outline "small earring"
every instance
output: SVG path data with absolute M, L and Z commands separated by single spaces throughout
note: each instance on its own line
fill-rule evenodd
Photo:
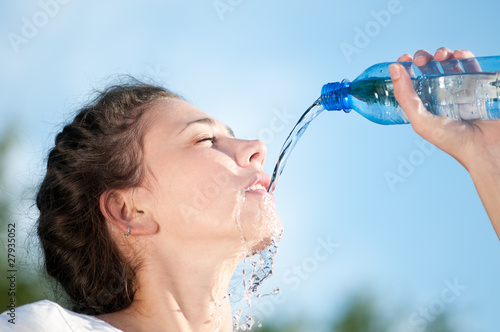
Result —
M 124 233 L 125 237 L 128 237 L 130 235 L 131 231 L 130 226 L 127 226 L 128 228 L 126 233 Z

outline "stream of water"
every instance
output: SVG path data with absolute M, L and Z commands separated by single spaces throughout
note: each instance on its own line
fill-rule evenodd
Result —
M 311 121 L 315 119 L 320 113 L 324 111 L 324 108 L 321 106 L 320 99 L 318 99 L 306 110 L 292 130 L 286 140 L 280 152 L 279 157 L 273 172 L 272 177 L 270 184 L 268 188 L 268 192 L 272 192 L 275 190 L 276 184 L 286 165 L 288 159 L 295 146 L 307 128 Z
M 271 202 L 269 197 L 265 198 L 259 211 L 258 222 L 263 223 L 262 227 L 272 235 L 267 239 L 269 243 L 263 249 L 252 252 L 245 240 L 243 229 L 241 222 L 241 212 L 244 206 L 246 199 L 246 192 L 242 191 L 235 209 L 235 213 L 234 218 L 241 236 L 243 263 L 242 273 L 243 279 L 243 294 L 242 299 L 246 301 L 250 308 L 252 305 L 252 297 L 261 298 L 265 296 L 275 295 L 279 293 L 279 287 L 268 293 L 262 294 L 259 289 L 263 282 L 273 275 L 274 257 L 276 255 L 279 241 L 282 235 L 282 228 L 277 226 L 275 222 L 277 219 L 274 202 Z M 310 122 L 316 118 L 324 109 L 318 99 L 306 110 L 292 130 L 285 142 L 280 152 L 278 160 L 274 169 L 268 192 L 274 191 L 276 184 L 286 165 L 288 159 L 295 146 L 307 128 Z M 249 315 L 243 316 L 243 308 L 239 308 L 234 314 L 233 319 L 233 330 L 251 330 L 255 323 L 255 319 Z M 232 298 L 232 293 L 227 295 Z M 257 325 L 261 326 L 260 321 Z M 250 271 L 246 270 L 250 267 Z

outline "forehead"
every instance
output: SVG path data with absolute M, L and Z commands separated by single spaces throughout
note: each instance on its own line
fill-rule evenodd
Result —
M 175 136 L 189 124 L 199 122 L 225 128 L 229 131 L 230 135 L 234 136 L 231 129 L 193 105 L 183 100 L 175 99 L 164 99 L 156 102 L 152 105 L 150 110 L 146 115 L 146 120 L 149 133 L 158 132 L 169 133 L 169 136 Z
M 153 104 L 148 114 L 150 126 L 160 125 L 165 128 L 166 127 L 173 129 L 177 127 L 185 125 L 188 122 L 201 118 L 209 117 L 209 115 L 196 107 L 183 100 L 175 99 L 162 99 Z

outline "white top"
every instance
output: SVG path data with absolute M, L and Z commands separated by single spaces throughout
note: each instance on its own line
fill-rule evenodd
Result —
M 32 331 L 43 332 L 65 332 L 70 331 L 74 332 L 87 331 L 112 332 L 123 332 L 103 321 L 92 316 L 76 313 L 63 308 L 57 303 L 47 300 L 43 300 L 37 302 L 21 306 L 15 309 L 15 325 L 8 321 L 12 319 L 9 309 L 0 315 L 0 331 L 5 332 L 9 331 L 24 332 Z

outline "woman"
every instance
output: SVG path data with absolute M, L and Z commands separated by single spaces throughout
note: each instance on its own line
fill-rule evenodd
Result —
M 44 249 L 47 270 L 64 288 L 74 303 L 74 314 L 49 301 L 44 301 L 18 308 L 16 330 L 58 331 L 75 330 L 117 331 L 232 331 L 232 318 L 230 304 L 226 296 L 231 275 L 243 256 L 260 250 L 281 233 L 281 224 L 275 213 L 274 200 L 265 190 L 269 184 L 269 177 L 262 170 L 267 148 L 261 142 L 235 139 L 230 129 L 168 90 L 141 84 L 110 87 L 79 114 L 56 138 L 56 145 L 49 155 L 47 174 L 38 194 L 37 205 L 40 210 L 38 232 Z M 390 69 L 397 98 L 418 133 L 457 159 L 469 170 L 498 235 L 500 227 L 500 121 L 478 122 L 461 122 L 434 116 L 426 111 L 415 92 L 410 79 L 400 65 L 392 65 Z M 452 51 L 442 48 L 433 56 L 438 60 L 473 56 L 469 51 Z M 415 56 L 414 62 L 421 67 L 434 57 L 422 49 Z M 5 312 L 0 323 L 2 329 L 12 327 Z M 399 61 L 412 61 L 412 56 L 404 55 Z
M 79 112 L 75 119 L 58 134 L 47 161 L 47 173 L 37 195 L 37 206 L 40 211 L 38 232 L 44 252 L 46 271 L 60 283 L 73 302 L 74 311 L 96 316 L 98 320 L 72 314 L 47 301 L 18 309 L 16 328 L 40 331 L 78 330 L 88 326 L 95 330 L 123 331 L 196 331 L 232 330 L 232 316 L 227 291 L 232 274 L 244 254 L 250 254 L 263 248 L 281 233 L 281 224 L 275 213 L 273 196 L 266 191 L 271 179 L 262 169 L 267 150 L 262 142 L 236 139 L 230 129 L 173 93 L 157 87 L 139 83 L 110 87 Z

